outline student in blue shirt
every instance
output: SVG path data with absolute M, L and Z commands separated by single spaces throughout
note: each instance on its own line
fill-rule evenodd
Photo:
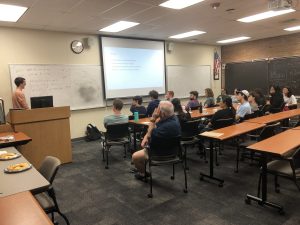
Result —
M 237 91 L 237 99 L 241 104 L 238 108 L 236 112 L 236 120 L 239 121 L 239 120 L 244 118 L 246 116 L 244 115 L 250 114 L 252 113 L 250 104 L 249 104 L 248 100 L 249 92 L 247 90 L 243 90 L 241 91 Z
M 151 100 L 148 105 L 147 109 L 146 116 L 151 117 L 155 109 L 156 108 L 157 108 L 160 102 L 160 100 L 158 98 L 159 95 L 157 91 L 153 90 L 149 92 L 149 93 Z
M 134 115 L 134 112 L 138 112 L 140 116 L 141 115 L 145 115 L 147 111 L 146 112 L 146 108 L 142 105 L 143 100 L 141 96 L 136 96 L 134 97 L 133 98 L 132 105 L 130 109 L 130 110 Z
M 187 104 L 186 107 L 185 107 L 188 112 L 191 108 L 193 108 L 198 107 L 200 104 L 198 100 L 197 101 L 199 93 L 196 91 L 191 91 L 190 94 L 190 100 Z

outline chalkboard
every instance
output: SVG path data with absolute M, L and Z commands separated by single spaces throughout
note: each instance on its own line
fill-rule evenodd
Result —
M 180 98 L 184 98 L 189 97 L 189 91 L 195 90 L 199 92 L 199 95 L 205 95 L 204 88 L 211 88 L 211 67 L 208 65 L 191 66 L 175 65 L 167 66 L 167 89 L 175 92 L 175 97 Z
M 102 80 L 101 67 L 98 65 L 36 65 L 32 64 L 22 65 L 10 64 L 10 70 L 12 89 L 13 91 L 15 89 L 14 80 L 17 77 L 25 77 L 27 85 L 24 90 L 27 102 L 30 106 L 30 97 L 47 96 L 53 96 L 53 106 L 70 106 L 72 110 L 93 108 L 105 106 L 102 89 Z
M 225 69 L 225 86 L 228 92 L 228 93 L 232 94 L 235 88 L 244 89 L 249 90 L 247 91 L 253 90 L 258 88 L 262 90 L 264 94 L 267 94 L 269 86 L 268 83 L 268 61 L 253 61 L 255 62 L 232 63 L 226 64 Z
M 296 57 L 292 58 L 283 58 L 271 60 L 269 66 L 269 81 L 270 85 L 277 85 L 282 86 L 280 87 L 286 86 L 290 87 L 295 95 L 300 95 L 300 57 Z

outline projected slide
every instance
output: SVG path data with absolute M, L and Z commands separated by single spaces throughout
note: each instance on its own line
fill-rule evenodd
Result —
M 147 95 L 149 91 L 154 89 L 161 93 L 165 93 L 165 77 L 164 42 L 139 40 L 119 38 L 112 38 L 102 37 L 102 48 L 104 68 L 104 74 L 106 98 L 127 97 L 138 95 Z

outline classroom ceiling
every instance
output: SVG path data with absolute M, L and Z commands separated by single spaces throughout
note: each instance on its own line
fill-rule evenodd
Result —
M 0 22 L 0 26 L 4 26 L 44 30 L 59 31 L 93 34 L 110 34 L 98 31 L 98 30 L 120 20 L 124 20 L 141 23 L 137 26 L 112 35 L 157 39 L 168 40 L 169 36 L 193 30 L 201 30 L 208 33 L 201 35 L 179 40 L 181 41 L 215 45 L 218 40 L 226 39 L 239 36 L 249 36 L 253 40 L 282 35 L 290 34 L 291 32 L 284 31 L 283 28 L 300 25 L 300 5 L 297 0 L 293 0 L 294 8 L 298 11 L 292 13 L 252 23 L 242 23 L 235 21 L 240 18 L 262 12 L 268 10 L 268 0 L 207 0 L 181 10 L 170 9 L 158 6 L 166 0 L 0 0 L 0 3 L 24 6 L 29 8 L 17 23 Z M 220 7 L 213 9 L 210 4 L 220 1 Z

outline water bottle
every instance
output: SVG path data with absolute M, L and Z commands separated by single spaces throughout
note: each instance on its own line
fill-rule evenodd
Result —
M 199 112 L 202 113 L 203 113 L 203 109 L 201 101 L 199 107 Z
M 139 113 L 138 112 L 134 112 L 134 121 L 138 121 L 139 119 Z

